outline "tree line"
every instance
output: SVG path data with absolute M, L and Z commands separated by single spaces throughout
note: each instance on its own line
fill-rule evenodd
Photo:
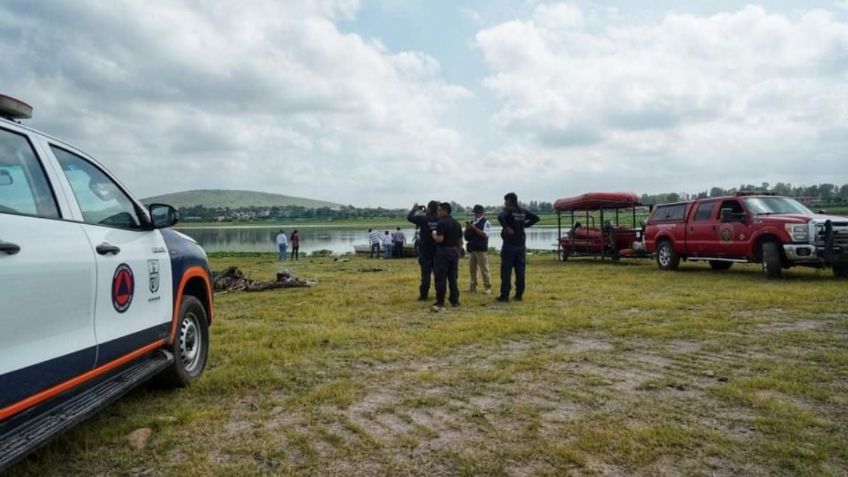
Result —
M 295 219 L 324 221 L 365 219 L 371 220 L 404 218 L 408 212 L 409 208 L 357 207 L 350 205 L 334 208 L 325 207 L 311 208 L 300 206 L 246 207 L 234 208 L 208 208 L 201 205 L 181 208 L 184 221 L 196 221 L 213 222 L 290 220 Z M 797 198 L 808 205 L 817 206 L 848 206 L 848 184 L 838 185 L 826 183 L 806 186 L 794 186 L 789 183 L 779 182 L 773 185 L 763 181 L 760 185 L 742 184 L 738 187 L 725 188 L 714 186 L 707 190 L 692 193 L 684 192 L 675 192 L 655 194 L 643 194 L 640 199 L 643 204 L 657 204 L 728 195 L 732 195 L 740 191 L 750 191 L 771 192 L 781 195 Z M 523 205 L 536 214 L 550 214 L 555 212 L 553 202 L 533 200 Z M 470 214 L 473 206 L 451 202 L 455 214 Z M 502 204 L 484 206 L 491 213 L 501 210 Z
M 760 185 L 742 184 L 738 187 L 726 188 L 715 186 L 707 190 L 694 193 L 678 192 L 654 194 L 642 194 L 640 201 L 645 204 L 657 204 L 684 201 L 694 199 L 732 195 L 738 192 L 744 191 L 770 192 L 783 196 L 793 197 L 808 205 L 848 205 L 848 184 L 838 185 L 827 183 L 812 185 L 794 186 L 790 183 L 779 182 L 773 185 L 763 181 Z

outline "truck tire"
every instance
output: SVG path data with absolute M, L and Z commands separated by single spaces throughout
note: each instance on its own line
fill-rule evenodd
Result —
M 710 260 L 709 263 L 713 270 L 727 270 L 731 268 L 733 264 L 733 262 L 717 260 Z
M 658 244 L 656 255 L 656 261 L 659 269 L 664 271 L 675 270 L 679 267 L 680 257 L 673 249 L 671 242 L 667 241 L 663 241 Z
M 174 387 L 186 387 L 203 373 L 206 363 L 209 346 L 208 321 L 206 310 L 199 299 L 190 295 L 184 295 L 181 303 L 177 325 L 176 336 L 173 343 L 166 348 L 174 355 L 174 363 L 160 375 L 160 381 L 164 384 Z
M 836 278 L 841 278 L 843 279 L 848 278 L 848 265 L 834 265 L 832 269 L 833 273 Z
M 772 241 L 762 243 L 762 269 L 764 274 L 767 279 L 771 279 L 780 278 L 782 275 L 782 264 L 778 244 Z

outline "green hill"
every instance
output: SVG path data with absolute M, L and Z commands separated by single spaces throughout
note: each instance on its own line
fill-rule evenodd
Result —
M 340 208 L 341 204 L 323 201 L 263 192 L 232 190 L 220 190 L 210 189 L 208 190 L 194 190 L 174 193 L 151 197 L 142 200 L 143 204 L 164 203 L 179 208 L 185 208 L 199 205 L 208 208 L 221 208 L 228 207 L 232 209 L 251 207 L 296 206 L 307 208 L 319 208 L 323 207 Z

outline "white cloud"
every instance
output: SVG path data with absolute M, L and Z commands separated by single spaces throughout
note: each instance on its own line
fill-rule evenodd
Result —
M 597 10 L 585 14 L 573 5 L 539 5 L 532 16 L 495 25 L 476 34 L 477 45 L 491 71 L 483 83 L 501 102 L 493 124 L 507 132 L 513 150 L 528 155 L 527 167 L 549 171 L 537 186 L 555 196 L 563 191 L 595 189 L 610 185 L 647 192 L 673 189 L 696 190 L 715 184 L 723 185 L 774 180 L 848 182 L 848 137 L 830 132 L 848 129 L 848 23 L 837 21 L 826 11 L 814 11 L 795 17 L 770 12 L 755 6 L 707 17 L 670 13 L 654 24 L 585 29 L 584 18 L 598 16 Z
M 406 191 L 424 194 L 422 178 L 432 177 L 439 170 L 461 169 L 462 139 L 458 132 L 443 126 L 443 116 L 453 103 L 472 96 L 469 90 L 441 81 L 439 61 L 418 51 L 389 52 L 381 43 L 365 41 L 360 35 L 341 32 L 335 23 L 352 19 L 360 6 L 357 0 L 254 1 L 247 9 L 242 2 L 223 0 L 212 2 L 109 2 L 69 0 L 40 4 L 23 1 L 4 2 L 0 12 L 0 55 L 16 68 L 4 68 L 0 75 L 5 91 L 34 103 L 35 117 L 31 124 L 88 150 L 142 195 L 201 187 L 244 187 L 366 205 L 391 203 L 399 183 L 399 170 L 411 173 L 400 178 Z

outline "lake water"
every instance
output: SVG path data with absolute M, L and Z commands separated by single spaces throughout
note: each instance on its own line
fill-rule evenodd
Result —
M 276 252 L 275 239 L 280 227 L 246 226 L 244 227 L 226 227 L 180 228 L 180 232 L 190 236 L 199 242 L 207 252 Z M 336 254 L 353 253 L 355 244 L 368 244 L 368 229 L 340 228 L 321 226 L 299 226 L 297 229 L 301 237 L 300 251 L 305 254 L 318 250 L 329 250 Z M 529 249 L 556 250 L 557 227 L 535 227 L 527 230 L 527 245 Z M 488 246 L 499 249 L 501 245 L 500 227 L 493 227 Z M 414 234 L 414 228 L 402 228 L 409 244 Z M 294 228 L 284 228 L 289 237 Z

